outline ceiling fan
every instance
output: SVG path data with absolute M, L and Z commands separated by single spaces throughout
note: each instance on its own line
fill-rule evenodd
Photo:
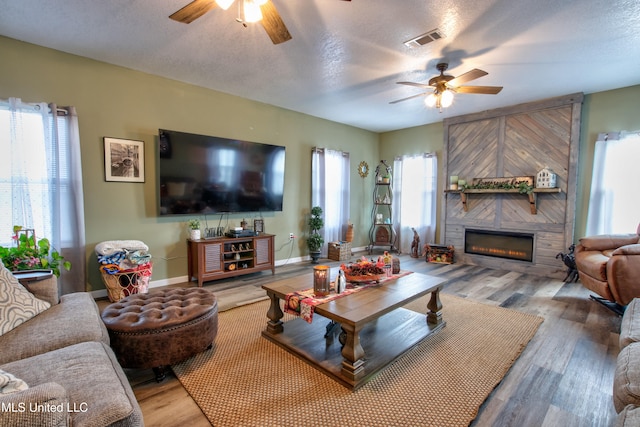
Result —
M 430 107 L 434 107 L 441 109 L 450 106 L 453 100 L 454 93 L 487 94 L 497 94 L 504 88 L 496 86 L 460 86 L 460 85 L 472 80 L 482 77 L 489 73 L 478 69 L 473 69 L 461 75 L 456 77 L 444 74 L 448 67 L 448 63 L 438 63 L 436 68 L 440 71 L 440 75 L 431 78 L 427 84 L 411 82 L 396 82 L 400 84 L 414 86 L 422 88 L 433 89 L 432 91 L 422 93 L 398 100 L 389 103 L 392 104 L 423 96 L 428 96 L 424 103 Z
M 255 22 L 260 21 L 262 25 L 274 44 L 279 44 L 293 39 L 274 5 L 271 0 L 238 0 L 242 2 L 244 17 L 236 19 L 246 26 L 246 22 Z M 194 0 L 168 17 L 174 20 L 187 24 L 192 22 L 206 13 L 217 5 L 226 11 L 233 4 L 235 0 Z

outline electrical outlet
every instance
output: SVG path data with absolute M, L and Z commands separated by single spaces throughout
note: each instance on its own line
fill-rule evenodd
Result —
M 292 240 L 295 238 L 294 233 L 290 233 L 289 235 L 289 239 Z

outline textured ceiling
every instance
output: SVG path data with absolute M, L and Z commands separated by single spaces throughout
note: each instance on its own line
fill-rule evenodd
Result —
M 0 35 L 205 87 L 307 114 L 377 132 L 393 130 L 437 122 L 445 118 L 577 92 L 589 93 L 640 84 L 640 0 L 351 0 L 272 0 L 294 39 L 274 46 L 260 24 L 245 27 L 236 22 L 237 8 L 215 8 L 188 26 L 169 19 L 169 15 L 187 4 L 190 0 L 0 0 Z M 448 74 L 456 76 L 477 67 L 490 74 L 466 84 L 505 86 L 499 95 L 457 94 L 453 106 L 442 112 L 423 106 L 423 96 L 393 105 L 388 102 L 422 93 L 419 88 L 395 84 L 399 81 L 425 82 L 438 73 L 435 67 L 438 62 L 449 62 Z M 407 48 L 403 42 L 435 28 L 440 29 L 445 38 L 418 48 Z

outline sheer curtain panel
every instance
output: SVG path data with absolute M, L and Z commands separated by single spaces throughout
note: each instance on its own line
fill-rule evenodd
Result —
M 321 148 L 312 148 L 312 206 L 320 206 L 323 210 L 324 227 L 321 231 L 325 242 L 323 246 L 321 256 L 327 257 L 327 247 L 326 243 L 344 240 L 349 217 L 350 205 L 349 193 L 350 185 L 350 166 L 349 153 L 340 151 Z
M 47 238 L 51 243 L 73 265 L 70 271 L 63 271 L 59 280 L 63 294 L 85 290 L 86 273 L 83 194 L 78 121 L 74 107 L 58 107 L 54 104 L 38 103 L 26 103 L 17 98 L 0 99 L 0 182 L 0 244 L 10 247 L 13 225 L 19 225 L 34 229 L 37 238 Z
M 586 235 L 634 233 L 640 222 L 640 204 L 635 187 L 640 180 L 640 168 L 638 168 L 638 159 L 640 159 L 640 131 L 626 132 L 620 132 L 599 134 L 595 146 L 593 171 L 586 230 Z
M 436 153 L 425 153 L 418 155 L 407 155 L 395 158 L 393 170 L 394 189 L 393 208 L 393 222 L 398 238 L 398 246 L 400 251 L 406 253 L 410 252 L 414 235 L 412 229 L 414 227 L 420 238 L 420 244 L 431 243 L 435 242 L 436 214 L 437 162 Z

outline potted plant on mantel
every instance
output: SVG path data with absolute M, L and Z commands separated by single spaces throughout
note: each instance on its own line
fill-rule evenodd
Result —
M 313 264 L 317 264 L 319 258 L 324 240 L 318 231 L 325 225 L 322 216 L 323 211 L 320 206 L 316 206 L 311 209 L 311 214 L 308 221 L 308 225 L 310 229 L 310 233 L 307 239 L 307 244 Z
M 193 240 L 200 240 L 201 236 L 200 226 L 200 222 L 199 219 L 190 219 L 187 223 L 188 227 L 190 231 L 190 239 Z
M 63 256 L 56 250 L 52 248 L 48 239 L 44 238 L 37 241 L 33 229 L 25 229 L 21 226 L 14 226 L 13 229 L 14 234 L 12 238 L 17 245 L 8 248 L 0 247 L 0 258 L 7 269 L 11 271 L 44 270 L 50 270 L 59 278 L 62 268 L 68 271 L 71 269 L 71 262 L 65 261 Z

